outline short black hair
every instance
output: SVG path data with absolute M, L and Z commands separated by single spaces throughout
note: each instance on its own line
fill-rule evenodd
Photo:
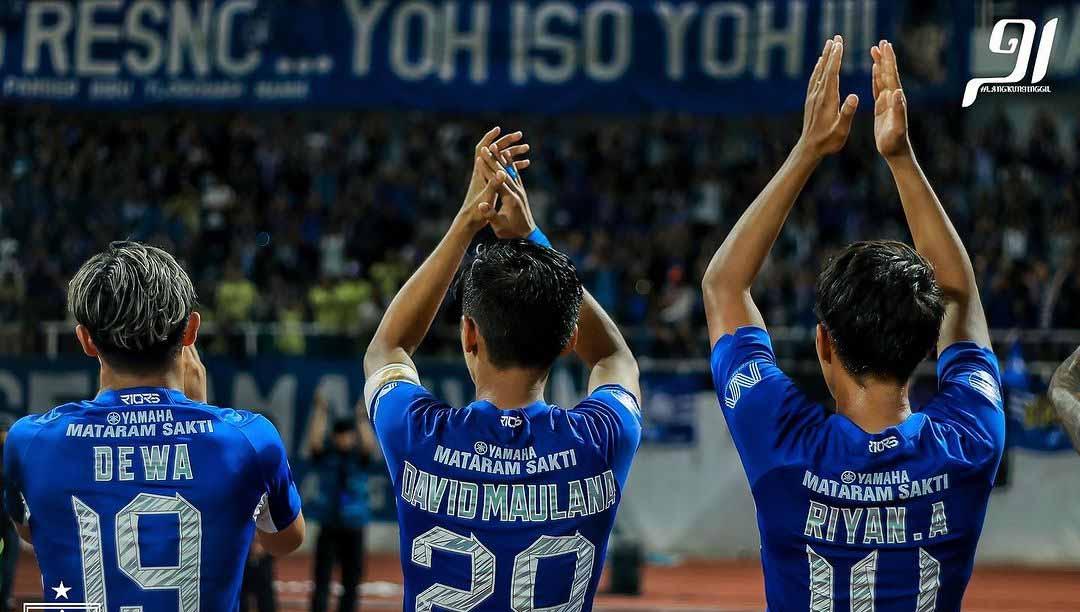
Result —
M 474 259 L 464 270 L 462 278 L 462 313 L 476 323 L 485 341 L 492 364 L 499 369 L 517 367 L 541 370 L 549 369 L 570 341 L 577 323 L 583 296 L 583 289 L 575 267 L 568 257 L 558 251 L 521 239 L 495 241 L 479 245 Z
M 87 329 L 102 358 L 111 366 L 127 372 L 148 373 L 162 371 L 179 354 L 188 319 L 195 306 L 196 294 L 189 276 L 172 256 L 159 248 L 132 241 L 119 241 L 113 243 L 83 264 L 68 284 L 68 307 L 76 321 Z
M 928 356 L 938 339 L 945 310 L 944 294 L 936 281 L 932 264 L 909 245 L 894 241 L 865 241 L 851 244 L 826 264 L 817 279 L 815 313 L 831 339 L 843 367 L 855 378 L 876 377 L 906 382 L 920 362 Z

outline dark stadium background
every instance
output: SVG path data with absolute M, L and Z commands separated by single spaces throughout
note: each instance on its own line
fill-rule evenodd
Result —
M 644 498 L 673 494 L 659 482 L 675 465 L 710 477 L 733 466 L 708 463 L 718 457 L 733 460 L 725 430 L 711 427 L 707 340 L 699 284 L 708 260 L 743 210 L 780 165 L 799 132 L 802 87 L 776 87 L 782 98 L 749 110 L 740 106 L 740 87 L 721 88 L 715 113 L 665 107 L 609 109 L 570 94 L 546 102 L 504 91 L 500 111 L 458 109 L 464 98 L 435 83 L 450 109 L 417 94 L 363 108 L 343 102 L 283 105 L 148 104 L 118 108 L 21 98 L 0 90 L 0 410 L 14 417 L 83 395 L 94 385 L 94 363 L 81 357 L 65 307 L 66 282 L 82 261 L 113 239 L 130 238 L 159 245 L 181 258 L 196 284 L 205 325 L 199 342 L 210 371 L 213 399 L 223 404 L 258 398 L 281 428 L 301 477 L 305 471 L 300 446 L 315 389 L 330 385 L 334 413 L 347 415 L 363 387 L 358 361 L 387 302 L 438 240 L 464 194 L 474 142 L 492 125 L 524 131 L 533 151 L 525 178 L 538 222 L 558 247 L 573 258 L 587 287 L 619 322 L 643 365 L 648 405 L 647 440 L 619 532 L 646 550 L 645 598 L 604 598 L 602 610 L 750 610 L 763 606 L 754 536 L 738 535 L 754 525 L 743 480 L 717 476 L 711 512 L 681 517 L 683 532 L 669 532 Z M 913 138 L 920 160 L 971 254 L 998 353 L 1009 375 L 1010 445 L 969 601 L 973 610 L 1079 610 L 1080 516 L 1076 465 L 1046 407 L 1043 391 L 1052 369 L 1080 343 L 1080 62 L 1075 61 L 1080 4 L 1073 2 L 881 2 L 890 17 L 912 106 Z M 826 399 L 812 345 L 814 281 L 819 264 L 842 245 L 865 238 L 909 238 L 888 170 L 874 151 L 865 87 L 846 75 L 841 88 L 864 94 L 855 130 L 845 150 L 824 163 L 803 193 L 754 291 L 786 367 L 811 394 Z M 1072 73 L 1052 73 L 1052 95 L 982 95 L 972 108 L 960 108 L 960 91 L 985 47 L 985 32 L 998 18 L 1063 16 L 1052 62 L 1071 61 Z M 464 399 L 470 394 L 459 356 L 457 305 L 451 300 L 422 349 L 424 371 L 444 393 Z M 241 31 L 238 46 L 280 43 L 295 54 L 317 50 L 323 41 L 286 20 L 291 10 L 310 8 L 306 28 L 320 2 L 259 1 L 257 26 Z M 381 523 L 365 585 L 366 605 L 391 609 L 400 590 L 392 523 Z M 302 553 L 278 566 L 278 593 L 286 609 L 305 609 L 310 567 Z M 560 367 L 551 395 L 561 401 L 580 389 L 581 370 L 569 362 Z M 16 32 L 30 2 L 0 1 L 0 29 Z M 32 598 L 39 590 L 30 554 L 23 554 L 18 592 Z M 933 391 L 932 362 L 921 368 L 913 393 L 916 403 Z M 375 467 L 372 482 L 384 519 L 393 516 Z M 10 56 L 0 62 L 3 76 L 16 69 Z M 697 106 L 704 97 L 678 92 Z M 970 46 L 961 37 L 981 31 Z

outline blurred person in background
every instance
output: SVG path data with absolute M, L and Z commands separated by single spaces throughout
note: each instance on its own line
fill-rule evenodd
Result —
M 251 610 L 251 599 L 256 603 L 254 609 L 260 612 L 277 612 L 276 598 L 273 586 L 274 568 L 274 558 L 255 540 L 252 544 L 245 566 L 241 590 L 239 612 L 246 612 Z
M 0 537 L 2 537 L 2 548 L 0 548 L 0 612 L 7 612 L 13 609 L 14 605 L 12 594 L 20 548 L 19 538 L 15 525 L 1 503 L 0 505 Z M 0 459 L 3 456 L 3 447 L 6 441 L 8 432 L 15 419 L 6 413 L 0 416 Z M 0 461 L 0 490 L 3 490 L 5 474 L 2 459 Z
M 26 285 L 22 267 L 17 257 L 18 247 L 18 242 L 13 239 L 0 240 L 0 326 L 8 327 L 9 323 L 18 324 L 25 314 L 23 308 L 26 292 Z M 12 353 L 19 350 L 21 343 L 21 338 L 16 334 L 8 334 L 6 329 L 0 329 L 0 354 Z
M 312 419 L 307 439 L 307 449 L 310 454 L 312 467 L 318 478 L 318 496 L 310 503 L 321 527 L 316 542 L 314 577 L 315 583 L 311 605 L 312 612 L 325 612 L 328 608 L 331 579 L 335 564 L 340 565 L 342 589 L 337 612 L 351 612 L 357 608 L 357 589 L 363 574 L 365 528 L 370 516 L 367 495 L 366 468 L 378 453 L 374 434 L 362 405 L 357 405 L 356 418 L 342 418 L 334 420 L 328 440 L 327 427 L 330 417 L 329 403 L 321 391 L 316 391 Z
M 241 331 L 238 325 L 252 319 L 259 296 L 258 287 L 246 277 L 239 258 L 234 257 L 226 263 L 223 279 L 218 283 L 215 291 L 217 322 L 219 328 L 217 336 L 218 350 L 223 350 L 227 347 L 228 352 L 235 355 L 242 354 L 243 339 Z
M 1049 387 L 1049 397 L 1062 427 L 1068 435 L 1075 449 L 1080 453 L 1080 347 L 1056 370 Z

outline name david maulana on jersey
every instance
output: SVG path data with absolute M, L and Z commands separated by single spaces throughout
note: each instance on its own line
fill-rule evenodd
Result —
M 480 483 L 450 478 L 427 472 L 406 461 L 401 478 L 401 497 L 409 504 L 428 512 L 469 519 L 480 517 L 484 520 L 538 522 L 594 515 L 614 507 L 617 495 L 617 485 L 613 471 L 609 470 L 593 476 L 554 484 L 502 484 Z M 561 470 L 578 465 L 574 449 L 538 455 L 532 447 L 516 449 L 498 447 L 477 441 L 472 452 L 436 447 L 434 462 L 454 468 L 487 474 L 506 475 L 534 474 Z

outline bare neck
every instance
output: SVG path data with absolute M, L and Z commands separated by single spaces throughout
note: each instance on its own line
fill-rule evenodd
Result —
M 839 384 L 835 395 L 838 413 L 848 418 L 864 431 L 873 434 L 904 422 L 911 414 L 907 383 L 900 385 L 893 381 L 867 380 L 864 385 L 859 385 L 854 379 L 846 379 Z
M 544 390 L 547 380 L 547 373 L 539 373 L 535 370 L 516 368 L 499 370 L 485 366 L 476 374 L 476 399 L 489 402 L 501 409 L 511 409 L 520 408 L 544 400 Z
M 118 371 L 101 361 L 99 384 L 101 390 L 109 389 L 114 390 L 141 387 L 152 387 L 173 389 L 183 391 L 183 378 L 178 359 L 176 364 L 163 372 L 144 374 L 136 374 Z

